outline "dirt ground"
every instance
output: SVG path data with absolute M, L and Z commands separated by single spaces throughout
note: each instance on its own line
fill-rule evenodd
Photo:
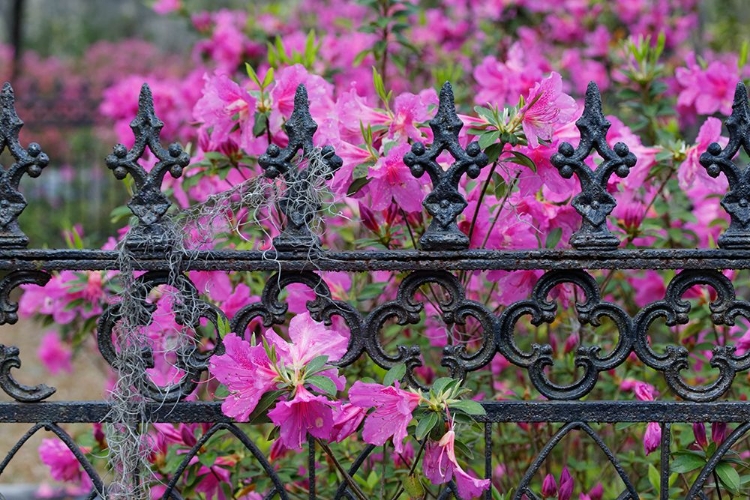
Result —
M 22 320 L 15 325 L 5 325 L 0 328 L 0 343 L 17 346 L 20 350 L 21 368 L 11 370 L 12 375 L 21 383 L 32 385 L 43 383 L 58 390 L 48 401 L 67 401 L 100 400 L 104 397 L 104 379 L 101 368 L 103 361 L 92 354 L 82 352 L 74 361 L 74 369 L 72 373 L 64 373 L 52 376 L 37 358 L 36 351 L 40 341 L 47 331 L 30 320 Z M 39 459 L 37 451 L 42 439 L 55 436 L 42 430 L 35 434 L 16 455 L 0 477 L 0 484 L 39 484 L 46 482 L 53 484 L 47 468 Z M 0 462 L 19 439 L 33 424 L 0 424 Z M 66 424 L 62 426 L 70 433 L 84 432 L 88 426 Z M 4 392 L 0 391 L 0 402 L 13 401 Z

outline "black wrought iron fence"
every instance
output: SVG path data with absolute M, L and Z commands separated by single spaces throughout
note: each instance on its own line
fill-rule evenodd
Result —
M 415 324 L 424 306 L 414 297 L 423 285 L 440 286 L 448 297 L 439 304 L 444 322 L 455 325 L 473 317 L 484 332 L 479 347 L 469 352 L 461 346 L 445 346 L 440 363 L 456 378 L 467 379 L 498 356 L 525 370 L 531 383 L 546 400 L 483 401 L 487 415 L 476 417 L 484 427 L 485 478 L 493 478 L 492 448 L 505 445 L 494 437 L 493 426 L 509 422 L 561 424 L 529 464 L 513 498 L 539 498 L 529 485 L 555 446 L 573 431 L 587 434 L 601 450 L 625 485 L 619 498 L 641 498 L 614 450 L 601 438 L 594 423 L 658 422 L 661 428 L 660 499 L 670 498 L 671 428 L 674 423 L 733 422 L 741 424 L 713 452 L 689 488 L 688 498 L 707 498 L 705 491 L 717 465 L 750 428 L 750 402 L 722 399 L 740 373 L 750 370 L 750 353 L 738 355 L 731 345 L 715 345 L 710 363 L 719 376 L 704 385 L 692 385 L 683 378 L 690 352 L 680 344 L 657 351 L 649 343 L 649 327 L 660 318 L 671 325 L 688 323 L 691 304 L 682 297 L 694 285 L 708 286 L 716 292 L 710 308 L 714 325 L 733 325 L 738 317 L 750 318 L 750 302 L 737 295 L 733 282 L 720 271 L 750 269 L 750 170 L 734 163 L 740 147 L 750 151 L 750 107 L 744 85 L 738 85 L 732 116 L 726 122 L 731 138 L 725 148 L 713 143 L 699 160 L 713 178 L 722 173 L 729 179 L 729 191 L 720 202 L 731 216 L 731 225 L 718 241 L 719 249 L 619 250 L 620 240 L 607 229 L 606 220 L 617 202 L 606 186 L 611 175 L 625 176 L 637 160 L 623 143 L 611 147 L 606 141 L 607 122 L 595 84 L 587 90 L 585 111 L 577 123 L 582 138 L 576 148 L 564 142 L 551 161 L 563 177 L 578 176 L 582 190 L 571 201 L 584 222 L 571 239 L 573 250 L 473 251 L 455 221 L 468 204 L 457 188 L 462 175 L 476 177 L 489 160 L 474 142 L 463 149 L 457 140 L 462 123 L 455 112 L 450 85 L 442 88 L 438 112 L 430 124 L 435 136 L 431 146 L 415 143 L 403 160 L 417 177 L 427 172 L 434 188 L 423 203 L 433 220 L 420 240 L 421 250 L 337 252 L 324 249 L 306 223 L 314 209 L 299 199 L 299 186 L 311 181 L 310 172 L 298 169 L 292 157 L 310 154 L 316 126 L 309 113 L 305 89 L 298 89 L 294 113 L 285 126 L 290 142 L 284 149 L 271 145 L 259 161 L 267 177 L 284 176 L 290 186 L 281 204 L 289 223 L 274 243 L 276 252 L 271 260 L 267 252 L 226 250 L 191 251 L 181 263 L 180 273 L 198 269 L 271 274 L 260 301 L 243 308 L 231 322 L 231 331 L 241 332 L 257 317 L 267 326 L 285 323 L 287 307 L 278 297 L 287 286 L 300 283 L 316 291 L 317 298 L 307 304 L 314 319 L 328 321 L 338 315 L 351 331 L 347 354 L 336 364 L 343 368 L 364 357 L 386 369 L 405 363 L 404 383 L 421 386 L 414 369 L 421 365 L 419 348 L 404 341 L 395 354 L 383 346 L 378 332 L 388 320 Z M 23 283 L 47 284 L 52 272 L 64 270 L 118 270 L 121 263 L 118 251 L 31 249 L 16 219 L 27 205 L 18 187 L 21 176 L 39 177 L 49 160 L 36 143 L 23 148 L 17 137 L 22 123 L 15 114 L 11 87 L 6 83 L 1 94 L 0 149 L 8 148 L 16 161 L 0 175 L 0 268 L 7 273 L 0 283 L 0 324 L 14 324 L 19 317 L 10 292 Z M 177 144 L 165 148 L 159 143 L 160 120 L 154 115 L 150 92 L 144 86 L 138 115 L 132 125 L 137 140 L 131 150 L 119 145 L 105 162 L 118 179 L 133 176 L 136 191 L 129 205 L 140 222 L 130 244 L 143 293 L 166 282 L 173 262 L 162 219 L 171 203 L 160 188 L 165 175 L 180 176 L 190 159 Z M 57 435 L 73 452 L 94 484 L 90 499 L 105 491 L 104 481 L 60 424 L 104 422 L 111 418 L 109 402 L 44 402 L 56 390 L 43 384 L 30 387 L 16 382 L 11 369 L 21 369 L 18 348 L 0 345 L 0 387 L 16 401 L 0 403 L 0 423 L 27 423 L 32 426 L 0 464 L 0 475 L 29 437 L 43 429 Z M 208 429 L 183 460 L 163 497 L 182 498 L 176 488 L 180 475 L 214 433 L 230 432 L 255 456 L 274 485 L 264 498 L 289 498 L 279 474 L 243 429 L 222 413 L 219 402 L 185 401 L 221 343 L 218 337 L 213 352 L 180 360 L 184 375 L 179 382 L 164 388 L 147 381 L 137 388 L 147 400 L 143 421 L 207 423 Z M 545 369 L 554 363 L 550 344 L 522 347 L 513 328 L 524 315 L 535 324 L 553 323 L 558 305 L 547 296 L 556 285 L 574 284 L 584 292 L 575 305 L 579 322 L 597 325 L 608 319 L 614 344 L 607 352 L 597 345 L 579 347 L 574 357 L 580 376 L 570 384 L 553 383 Z M 663 299 L 649 304 L 632 317 L 623 306 L 604 300 L 592 270 L 676 270 Z M 530 298 L 511 304 L 498 315 L 480 302 L 469 299 L 457 274 L 464 271 L 543 270 Z M 632 355 L 663 376 L 676 401 L 605 401 L 588 398 L 598 382 Z M 405 273 L 396 298 L 365 312 L 334 298 L 319 273 L 328 271 L 351 273 L 381 271 Z M 98 321 L 98 339 L 102 356 L 114 365 L 116 354 L 112 333 L 119 316 L 115 304 Z M 321 176 L 331 175 L 342 163 L 331 148 L 323 148 Z M 183 273 L 174 283 L 190 301 L 201 302 L 195 287 Z M 160 160 L 149 173 L 137 163 L 148 146 Z M 217 325 L 224 316 L 223 312 L 205 302 L 200 315 Z M 315 499 L 315 443 L 310 440 L 310 498 Z M 447 150 L 455 161 L 446 171 L 437 162 L 438 156 Z M 374 447 L 369 445 L 350 467 L 354 475 Z M 595 150 L 603 161 L 593 170 L 585 161 Z M 447 485 L 438 498 L 457 496 L 454 484 Z M 342 481 L 335 498 L 353 498 Z

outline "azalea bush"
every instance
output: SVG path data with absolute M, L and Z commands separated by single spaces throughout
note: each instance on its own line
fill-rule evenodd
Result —
M 402 0 L 310 0 L 291 6 L 256 4 L 245 10 L 194 11 L 189 0 L 160 0 L 153 6 L 160 14 L 184 17 L 202 37 L 192 49 L 193 67 L 182 75 L 141 74 L 119 79 L 104 91 L 100 112 L 113 121 L 118 141 L 130 148 L 141 83 L 148 81 L 163 128 L 163 143 L 180 142 L 191 155 L 191 164 L 180 178 L 164 180 L 178 211 L 220 202 L 218 217 L 195 216 L 183 228 L 187 248 L 268 249 L 285 221 L 273 203 L 249 208 L 236 201 L 262 172 L 258 159 L 272 145 L 283 147 L 289 142 L 283 126 L 292 113 L 296 88 L 303 83 L 309 96 L 311 115 L 318 125 L 314 146 L 332 145 L 343 163 L 329 181 L 319 231 L 324 249 L 415 249 L 430 220 L 422 205 L 431 188 L 428 176 L 415 177 L 403 158 L 435 140 L 428 121 L 435 115 L 440 87 L 450 79 L 462 125 L 458 140 L 486 154 L 488 165 L 459 183 L 468 204 L 457 224 L 475 250 L 565 249 L 581 218 L 569 202 L 581 189 L 576 177 L 564 178 L 550 161 L 562 142 L 578 143 L 583 94 L 590 80 L 601 89 L 609 126 L 607 143 L 624 143 L 638 159 L 624 177 L 612 176 L 607 188 L 619 202 L 606 223 L 627 248 L 711 248 L 729 221 L 718 201 L 728 188 L 725 176 L 711 177 L 697 160 L 711 143 L 727 144 L 720 120 L 730 113 L 735 84 L 750 76 L 746 47 L 728 52 L 719 43 L 698 53 L 690 47 L 690 34 L 698 27 L 698 0 L 619 1 L 555 0 L 413 2 Z M 420 346 L 424 359 L 415 371 L 422 389 L 405 385 L 403 364 L 387 371 L 363 359 L 342 370 L 332 365 L 345 354 L 350 334 L 341 320 L 328 325 L 313 320 L 307 308 L 316 291 L 295 283 L 284 292 L 288 322 L 270 329 L 252 320 L 245 331 L 220 331 L 224 351 L 211 357 L 209 376 L 190 397 L 196 400 L 222 400 L 222 412 L 243 425 L 282 479 L 291 498 L 308 496 L 306 443 L 319 449 L 317 493 L 332 499 L 337 485 L 345 481 L 356 498 L 435 498 L 442 485 L 454 480 L 460 498 L 509 498 L 539 450 L 559 427 L 551 423 L 496 424 L 492 429 L 492 480 L 484 479 L 484 429 L 474 421 L 485 412 L 477 401 L 541 399 L 525 372 L 497 353 L 489 369 L 476 371 L 464 381 L 451 379 L 440 363 L 442 348 L 453 344 L 475 353 L 484 332 L 476 320 L 447 327 L 441 313 L 445 292 L 424 286 L 415 299 L 425 304 L 421 321 L 414 325 L 385 324 L 380 338 L 387 350 L 403 344 Z M 26 286 L 19 313 L 57 327 L 40 346 L 40 357 L 51 370 L 68 370 L 73 351 L 93 348 L 97 316 L 122 299 L 118 272 L 61 272 L 45 288 Z M 183 498 L 258 498 L 273 486 L 253 456 L 230 436 L 215 434 L 179 480 Z M 612 347 L 611 324 L 581 325 L 575 307 L 583 291 L 568 283 L 551 290 L 560 310 L 553 324 L 519 323 L 519 345 L 550 344 L 555 362 L 546 375 L 555 383 L 570 384 L 581 374 L 574 357 L 581 345 Z M 619 477 L 601 472 L 602 451 L 582 435 L 571 435 L 555 450 L 534 484 L 544 498 L 614 499 L 623 489 Z M 691 350 L 690 381 L 701 384 L 711 379 L 711 347 L 732 343 L 742 352 L 750 347 L 747 325 L 714 326 L 708 308 L 716 291 L 696 286 L 686 294 L 696 316 L 685 326 L 654 325 L 651 338 L 654 345 L 676 341 Z M 658 498 L 660 425 L 595 426 L 646 498 Z M 693 477 L 730 430 L 723 424 L 672 426 L 674 462 L 669 486 L 684 496 Z M 457 273 L 468 297 L 496 313 L 529 296 L 543 270 Z M 175 318 L 174 295 L 164 286 L 150 294 L 154 320 L 142 329 L 157 357 L 148 375 L 161 386 L 179 378 L 172 343 L 183 327 Z M 165 480 L 206 431 L 205 426 L 155 424 L 148 430 L 151 494 L 163 495 Z M 662 299 L 674 271 L 594 272 L 603 297 L 634 314 L 644 305 Z M 259 298 L 268 276 L 190 270 L 187 275 L 205 299 L 232 317 Z M 663 378 L 634 357 L 603 376 L 589 398 L 603 400 L 672 398 Z M 321 273 L 334 298 L 366 311 L 396 296 L 399 273 L 348 274 Z M 91 487 L 74 458 L 55 440 L 46 440 L 39 451 L 55 479 Z M 727 495 L 747 495 L 748 474 L 743 454 L 728 455 L 717 469 L 712 488 Z M 90 457 L 104 466 L 108 443 L 100 428 L 79 437 Z M 348 466 L 368 444 L 374 447 L 357 474 L 349 475 Z M 122 206 L 112 216 L 126 225 L 129 210 Z M 746 399 L 747 388 L 734 386 L 731 398 Z M 114 250 L 126 228 L 104 246 Z M 726 272 L 741 287 L 745 282 L 742 274 Z M 445 167 L 453 161 L 446 154 L 438 159 Z

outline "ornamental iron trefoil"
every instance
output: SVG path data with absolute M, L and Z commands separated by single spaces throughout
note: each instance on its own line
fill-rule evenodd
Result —
M 38 144 L 33 142 L 24 150 L 19 141 L 19 133 L 23 123 L 16 113 L 14 92 L 10 84 L 6 82 L 0 92 L 0 154 L 7 148 L 16 161 L 6 170 L 1 168 L 0 179 L 0 248 L 25 248 L 29 241 L 28 237 L 20 230 L 17 219 L 27 205 L 25 197 L 18 190 L 20 180 L 25 172 L 32 178 L 38 177 L 49 162 L 48 156 L 43 152 Z
M 130 151 L 123 144 L 117 144 L 110 155 L 106 159 L 107 166 L 119 180 L 123 180 L 129 172 L 135 183 L 135 192 L 128 205 L 131 211 L 138 219 L 140 224 L 128 237 L 127 246 L 132 249 L 164 250 L 171 246 L 170 239 L 164 227 L 160 222 L 171 205 L 171 201 L 161 192 L 161 185 L 168 171 L 175 179 L 181 176 L 184 168 L 189 164 L 190 158 L 178 143 L 173 143 L 166 150 L 160 145 L 160 133 L 164 124 L 155 114 L 152 93 L 148 85 L 144 83 L 140 91 L 138 113 L 130 125 L 136 141 Z M 148 173 L 137 161 L 144 156 L 146 145 L 159 160 Z
M 570 243 L 575 249 L 614 250 L 619 246 L 620 240 L 608 230 L 606 223 L 607 217 L 616 206 L 616 199 L 606 190 L 609 177 L 614 173 L 623 178 L 627 176 L 637 160 L 635 156 L 624 143 L 618 142 L 612 150 L 606 142 L 607 132 L 611 124 L 602 114 L 602 101 L 598 87 L 594 82 L 590 82 L 586 92 L 584 112 L 576 122 L 581 138 L 577 149 L 567 142 L 560 144 L 557 154 L 551 156 L 551 162 L 559 171 L 562 177 L 570 179 L 574 173 L 579 179 L 582 191 L 573 198 L 572 205 L 583 218 L 581 228 L 571 236 Z M 604 161 L 594 171 L 584 162 L 595 148 Z
M 325 146 L 320 151 L 320 164 L 313 168 L 313 162 L 317 161 L 312 140 L 318 126 L 310 114 L 308 95 L 305 86 L 301 84 L 296 89 L 293 112 L 283 127 L 289 139 L 288 145 L 283 149 L 273 143 L 269 145 L 265 154 L 260 156 L 258 162 L 267 178 L 274 179 L 283 174 L 287 188 L 279 203 L 280 208 L 287 218 L 287 224 L 280 235 L 272 240 L 276 251 L 307 251 L 320 246 L 320 239 L 310 231 L 310 224 L 321 208 L 321 204 L 315 200 L 311 200 L 306 194 L 308 187 L 316 182 L 315 176 L 321 175 L 327 180 L 332 178 L 334 174 L 343 164 L 342 159 L 335 154 L 332 146 Z M 308 167 L 303 169 L 298 168 L 299 162 L 292 161 L 302 149 L 302 160 L 308 160 Z
M 706 152 L 702 154 L 699 160 L 702 166 L 706 168 L 708 174 L 715 179 L 722 171 L 727 178 L 729 185 L 729 190 L 721 200 L 721 204 L 730 216 L 730 224 L 728 228 L 718 239 L 718 247 L 728 249 L 750 249 L 750 167 L 740 168 L 733 160 L 742 146 L 746 152 L 750 153 L 750 109 L 746 87 L 741 81 L 737 86 L 735 91 L 732 115 L 725 121 L 729 134 L 729 142 L 723 150 L 717 142 L 710 144 Z
M 434 141 L 428 150 L 421 142 L 415 142 L 403 160 L 417 179 L 427 172 L 432 182 L 433 189 L 423 201 L 423 205 L 433 218 L 429 226 L 419 241 L 423 250 L 461 250 L 469 247 L 469 237 L 459 230 L 456 219 L 467 206 L 467 202 L 458 190 L 458 183 L 465 172 L 472 180 L 478 177 L 482 168 L 490 161 L 477 142 L 470 143 L 465 150 L 459 144 L 458 135 L 463 123 L 456 113 L 453 92 L 450 83 L 446 82 L 441 89 L 437 114 L 429 123 L 434 135 Z M 438 156 L 444 151 L 448 151 L 455 161 L 445 172 L 437 161 Z

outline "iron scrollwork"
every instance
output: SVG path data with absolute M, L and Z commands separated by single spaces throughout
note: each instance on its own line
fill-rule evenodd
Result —
M 495 338 L 498 351 L 511 362 L 528 370 L 530 379 L 537 390 L 549 399 L 578 399 L 586 395 L 594 388 L 600 372 L 610 370 L 624 362 L 631 350 L 633 345 L 632 322 L 628 314 L 616 305 L 601 300 L 599 288 L 594 278 L 582 270 L 551 271 L 542 276 L 534 287 L 531 299 L 515 303 L 507 308 L 501 316 Z M 551 382 L 544 373 L 545 368 L 553 364 L 553 352 L 551 344 L 532 344 L 530 352 L 524 352 L 517 346 L 514 336 L 515 325 L 522 316 L 531 315 L 531 323 L 536 326 L 555 321 L 557 302 L 547 300 L 547 296 L 554 287 L 564 283 L 575 284 L 583 290 L 586 300 L 575 304 L 579 321 L 583 324 L 599 325 L 602 318 L 606 317 L 611 319 L 618 333 L 617 343 L 611 352 L 602 356 L 600 346 L 579 346 L 575 359 L 576 366 L 585 370 L 580 379 L 570 385 L 562 386 Z
M 200 339 L 195 332 L 194 342 L 181 343 L 175 351 L 176 359 L 175 367 L 184 372 L 177 382 L 166 386 L 157 386 L 145 373 L 139 380 L 139 392 L 153 401 L 172 403 L 180 401 L 193 392 L 197 386 L 200 376 L 208 367 L 209 358 L 216 353 L 221 353 L 223 349 L 219 325 L 220 319 L 226 319 L 222 311 L 215 306 L 199 299 L 197 290 L 187 277 L 179 274 L 175 280 L 170 279 L 169 273 L 152 271 L 139 277 L 131 293 L 138 306 L 141 313 L 132 326 L 147 327 L 152 321 L 156 305 L 147 301 L 148 291 L 160 285 L 171 285 L 177 288 L 177 299 L 183 303 L 175 307 L 175 321 L 180 325 L 197 331 L 200 318 L 206 318 L 213 326 L 216 333 L 212 348 L 207 352 L 201 352 L 197 345 Z M 120 360 L 113 338 L 117 332 L 116 327 L 121 315 L 122 304 L 118 303 L 106 309 L 98 321 L 97 340 L 100 352 L 106 361 L 117 370 L 120 363 L 128 363 L 132 360 Z M 145 344 L 141 349 L 141 362 L 131 363 L 135 366 L 142 366 L 147 369 L 154 367 L 153 349 Z

